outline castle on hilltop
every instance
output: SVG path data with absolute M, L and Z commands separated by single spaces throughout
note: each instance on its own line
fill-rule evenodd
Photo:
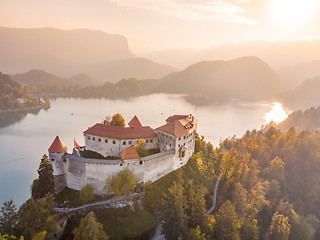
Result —
M 166 119 L 166 124 L 155 129 L 148 126 L 143 126 L 135 115 L 126 127 L 115 126 L 102 124 L 96 124 L 84 131 L 85 147 L 74 147 L 72 154 L 67 152 L 68 149 L 59 136 L 57 136 L 48 150 L 49 154 L 49 158 L 54 170 L 54 175 L 56 192 L 59 193 L 66 187 L 77 190 L 81 189 L 88 184 L 92 185 L 96 194 L 104 194 L 103 189 L 107 178 L 115 176 L 126 167 L 130 169 L 141 183 L 152 182 L 185 165 L 194 153 L 195 136 L 198 120 L 190 114 L 188 115 L 175 115 L 171 116 Z M 144 139 L 146 149 L 151 150 L 158 149 L 157 153 L 144 157 L 140 157 L 134 146 L 137 144 L 140 139 Z M 99 153 L 107 159 L 100 159 L 84 158 L 82 152 L 88 150 Z

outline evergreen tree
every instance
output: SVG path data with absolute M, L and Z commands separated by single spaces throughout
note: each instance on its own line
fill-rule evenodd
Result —
M 42 198 L 43 197 L 47 194 L 54 194 L 55 192 L 55 188 L 53 172 L 53 168 L 49 160 L 48 155 L 44 154 L 41 160 L 38 171 L 39 178 L 35 180 L 34 181 L 32 185 L 32 196 L 36 199 Z
M 16 206 L 11 199 L 10 201 L 6 201 L 3 203 L 3 207 L 1 207 L 0 222 L 0 233 L 5 234 L 14 234 L 14 230 L 17 224 L 18 220 L 17 210 Z
M 185 197 L 183 194 L 183 187 L 181 183 L 174 181 L 172 185 L 169 189 L 167 194 L 164 194 L 163 201 L 163 216 L 164 222 L 162 226 L 162 232 L 166 237 L 166 239 L 171 240 L 175 240 L 180 238 L 186 236 L 188 230 L 187 226 L 187 222 L 188 218 L 185 212 Z
M 81 219 L 79 227 L 74 229 L 72 232 L 74 236 L 74 240 L 107 240 L 110 238 L 109 237 L 105 232 L 101 223 L 98 222 L 94 213 L 95 212 L 90 212 L 86 217 Z

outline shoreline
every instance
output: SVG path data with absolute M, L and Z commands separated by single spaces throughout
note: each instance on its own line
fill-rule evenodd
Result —
M 8 113 L 12 113 L 25 112 L 29 111 L 45 109 L 49 109 L 51 105 L 46 103 L 47 104 L 42 104 L 34 106 L 25 107 L 16 109 L 12 109 L 0 110 L 0 117 L 1 115 L 1 114 Z

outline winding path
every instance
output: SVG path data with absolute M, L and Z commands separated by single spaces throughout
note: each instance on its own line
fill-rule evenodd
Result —
M 214 191 L 213 202 L 212 206 L 206 213 L 206 215 L 211 214 L 215 208 L 216 206 L 216 204 L 217 192 L 220 180 L 222 176 L 222 172 L 218 177 L 218 178 L 215 184 Z

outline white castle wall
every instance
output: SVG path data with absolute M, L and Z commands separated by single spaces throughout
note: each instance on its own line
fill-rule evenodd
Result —
M 98 152 L 104 156 L 104 157 L 109 156 L 120 156 L 121 153 L 128 147 L 134 145 L 136 145 L 140 139 L 116 139 L 100 137 L 88 134 L 85 134 L 85 142 L 86 150 L 89 150 Z M 146 144 L 146 149 L 153 149 L 158 147 L 158 138 L 156 137 L 154 138 L 145 138 Z

